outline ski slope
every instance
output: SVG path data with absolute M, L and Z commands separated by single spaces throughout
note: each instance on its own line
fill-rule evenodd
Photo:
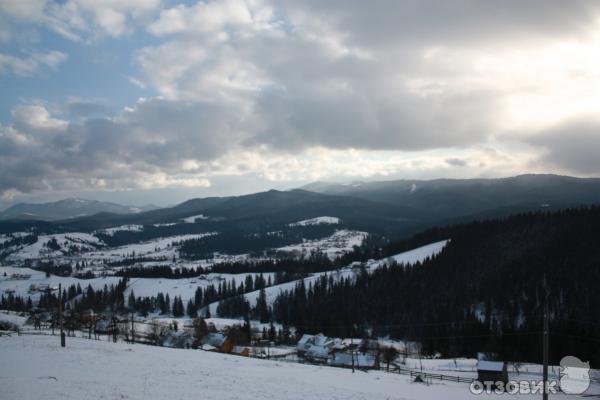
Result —
M 448 240 L 445 240 L 433 243 L 383 259 L 369 262 L 366 266 L 367 272 L 372 272 L 383 265 L 392 261 L 408 265 L 412 265 L 418 262 L 422 262 L 427 258 L 437 254 L 442 251 Z M 334 280 L 338 280 L 342 278 L 348 278 L 354 276 L 359 273 L 359 269 L 344 268 L 339 270 L 317 273 L 303 279 L 307 287 L 325 275 L 328 276 L 333 276 Z M 272 286 L 265 289 L 267 304 L 272 305 L 278 295 L 282 292 L 291 290 L 297 285 L 300 280 L 296 280 L 278 285 Z M 251 305 L 255 305 L 260 291 L 254 291 L 244 295 Z M 216 315 L 216 310 L 219 302 L 209 304 L 211 315 Z
M 142 345 L 133 345 L 68 337 L 66 349 L 60 348 L 58 336 L 24 336 L 0 337 L 0 399 L 38 400 L 122 399 L 135 400 L 171 399 L 236 400 L 276 399 L 303 400 L 341 399 L 348 400 L 368 399 L 373 400 L 393 399 L 414 400 L 461 400 L 488 397 L 484 395 L 471 395 L 466 383 L 434 382 L 429 385 L 412 382 L 408 376 L 376 371 L 352 373 L 350 369 L 345 369 L 256 359 L 195 350 L 181 350 Z M 553 395 L 552 399 L 578 399 L 577 395 Z M 509 398 L 538 398 L 541 396 L 517 396 Z

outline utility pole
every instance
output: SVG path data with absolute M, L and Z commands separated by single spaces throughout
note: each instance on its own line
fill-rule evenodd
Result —
M 544 304 L 543 327 L 543 400 L 548 400 L 548 358 L 549 346 L 549 326 L 548 295 L 548 291 L 545 273 L 543 282 L 544 288 Z
M 134 313 L 132 310 L 131 317 L 131 342 L 132 344 L 135 343 L 134 338 L 135 331 L 134 328 Z
M 62 287 L 60 283 L 59 284 L 59 291 L 58 295 L 59 305 L 59 315 L 60 331 L 61 343 L 61 347 L 65 347 L 66 346 L 65 339 L 65 335 L 63 329 L 63 325 L 62 304 Z

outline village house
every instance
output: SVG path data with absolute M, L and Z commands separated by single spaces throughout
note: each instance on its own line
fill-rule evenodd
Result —
M 346 347 L 343 340 L 338 338 L 331 338 L 321 334 L 314 335 L 304 334 L 297 344 L 297 351 L 298 355 L 312 361 L 323 362 L 327 362 L 327 361 L 332 353 L 343 351 Z
M 508 381 L 508 377 L 507 366 L 505 362 L 491 361 L 480 360 L 477 364 L 478 381 L 483 382 L 503 382 L 505 385 Z

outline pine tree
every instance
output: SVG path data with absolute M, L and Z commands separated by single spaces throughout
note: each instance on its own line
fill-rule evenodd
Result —
M 198 314 L 195 306 L 192 300 L 190 299 L 187 304 L 186 310 L 187 314 L 190 318 L 196 318 Z

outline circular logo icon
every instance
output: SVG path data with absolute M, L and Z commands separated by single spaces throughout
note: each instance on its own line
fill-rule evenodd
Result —
M 584 362 L 574 356 L 564 356 L 560 362 L 560 387 L 563 392 L 569 394 L 582 394 L 590 387 L 590 381 L 589 373 L 590 367 L 589 362 Z

